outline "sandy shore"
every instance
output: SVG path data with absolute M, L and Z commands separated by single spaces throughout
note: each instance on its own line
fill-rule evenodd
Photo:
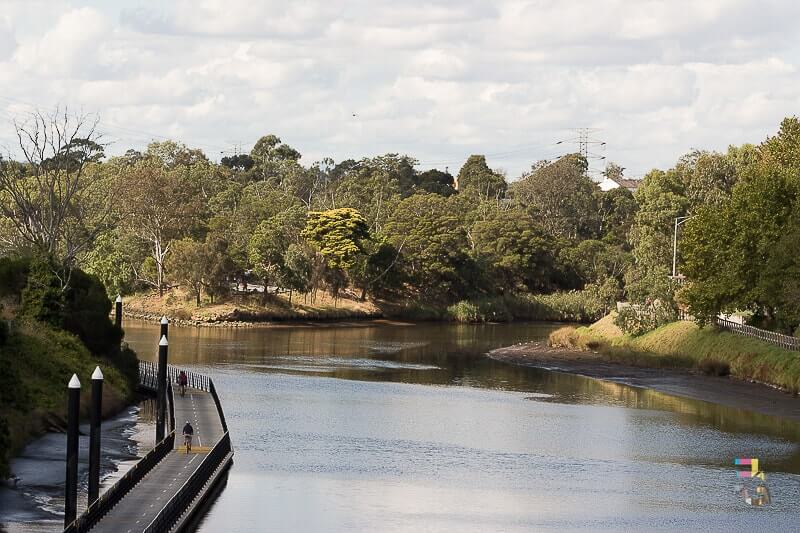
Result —
M 700 400 L 800 422 L 800 399 L 768 386 L 724 377 L 714 377 L 674 370 L 634 367 L 609 362 L 596 353 L 550 347 L 544 342 L 535 342 L 497 349 L 488 353 L 491 358 L 511 363 L 582 375 L 643 388 L 648 388 L 671 395 Z

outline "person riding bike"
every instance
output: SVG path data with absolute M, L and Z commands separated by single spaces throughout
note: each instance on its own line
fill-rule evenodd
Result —
M 178 377 L 178 381 L 180 388 L 180 394 L 182 397 L 185 395 L 185 391 L 188 384 L 188 378 L 186 374 L 182 369 Z
M 192 442 L 192 438 L 194 431 L 193 427 L 187 419 L 185 426 L 184 426 L 182 431 L 184 438 L 184 444 L 186 448 L 186 453 L 192 452 L 191 451 Z

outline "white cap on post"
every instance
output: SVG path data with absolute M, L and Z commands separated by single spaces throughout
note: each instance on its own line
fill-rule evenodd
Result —
M 160 319 L 160 324 L 168 324 L 169 322 L 166 316 L 162 316 L 161 321 Z
M 79 389 L 81 386 L 80 382 L 76 374 L 73 374 L 73 375 L 70 381 L 69 380 L 68 388 L 73 389 Z
M 117 303 L 121 303 L 122 301 L 121 295 L 117 294 L 119 295 L 117 296 L 115 302 Z
M 97 366 L 93 373 L 91 377 L 92 380 L 103 380 L 104 378 L 103 374 L 99 366 Z
M 166 336 L 162 335 L 161 340 L 160 338 L 159 346 L 168 346 L 168 341 Z

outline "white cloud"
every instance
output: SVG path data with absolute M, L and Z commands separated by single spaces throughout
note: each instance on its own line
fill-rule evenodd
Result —
M 756 142 L 775 131 L 781 118 L 800 109 L 800 35 L 793 28 L 800 6 L 790 0 L 623 1 L 500 0 L 492 2 L 458 0 L 257 2 L 249 0 L 180 0 L 171 4 L 149 1 L 132 8 L 122 1 L 86 4 L 78 0 L 45 3 L 14 1 L 0 16 L 0 119 L 37 106 L 47 109 L 61 103 L 99 114 L 118 152 L 168 134 L 208 151 L 212 158 L 235 143 L 249 145 L 266 132 L 274 132 L 305 154 L 304 161 L 331 155 L 337 160 L 392 151 L 406 152 L 423 161 L 457 168 L 469 153 L 488 153 L 490 165 L 507 168 L 512 178 L 539 158 L 556 156 L 565 149 L 554 142 L 571 136 L 568 129 L 581 126 L 601 127 L 598 136 L 608 143 L 605 155 L 635 172 L 667 166 L 692 147 L 722 149 L 731 143 Z
M 108 22 L 102 14 L 92 8 L 84 7 L 68 11 L 61 16 L 52 28 L 37 40 L 26 40 L 17 50 L 15 59 L 24 69 L 33 71 L 41 75 L 72 77 L 91 71 L 103 61 L 100 51 L 111 28 Z

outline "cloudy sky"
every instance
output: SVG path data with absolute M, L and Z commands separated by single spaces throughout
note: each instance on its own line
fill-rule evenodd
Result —
M 304 164 L 329 155 L 337 160 L 389 152 L 409 153 L 420 161 L 420 167 L 458 168 L 469 153 L 485 153 L 491 167 L 504 169 L 512 179 L 537 160 L 555 157 L 571 149 L 564 141 L 575 137 L 572 128 L 596 127 L 593 138 L 608 143 L 595 151 L 624 166 L 628 175 L 637 176 L 654 167 L 670 167 L 678 156 L 693 148 L 724 149 L 727 145 L 759 141 L 775 131 L 781 119 L 800 110 L 800 32 L 796 31 L 800 3 L 793 1 L 690 0 L 480 1 L 464 0 L 324 1 L 184 0 L 74 1 L 0 0 L 0 145 L 13 142 L 12 121 L 36 108 L 47 110 L 59 105 L 98 114 L 111 154 L 168 137 L 202 149 L 213 159 L 240 146 L 247 151 L 259 136 L 273 132 L 303 153 Z

